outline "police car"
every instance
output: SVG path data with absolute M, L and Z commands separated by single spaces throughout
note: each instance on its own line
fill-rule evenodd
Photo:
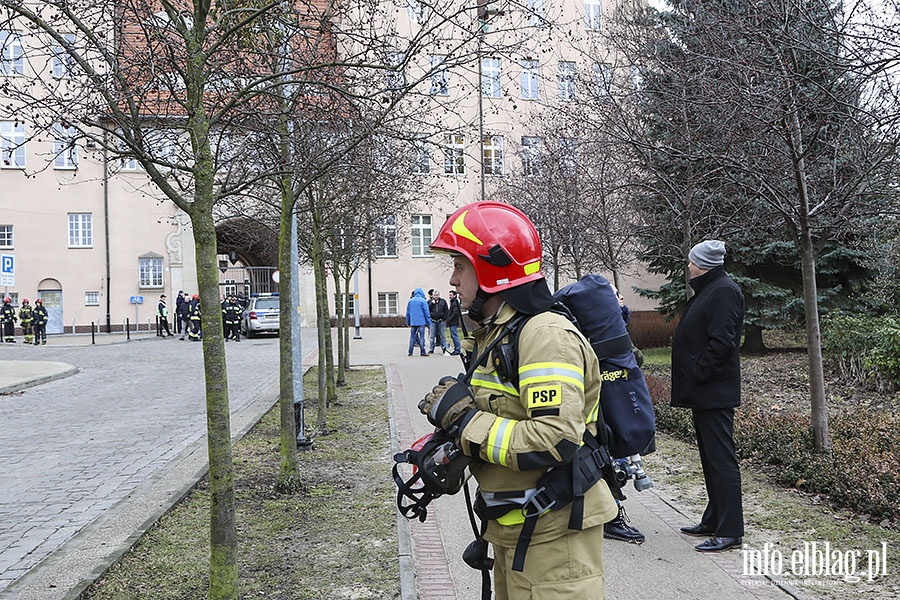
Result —
M 242 333 L 250 339 L 259 333 L 268 332 L 278 333 L 279 329 L 280 314 L 278 293 L 267 293 L 263 294 L 252 294 L 247 307 L 243 314 L 242 325 Z

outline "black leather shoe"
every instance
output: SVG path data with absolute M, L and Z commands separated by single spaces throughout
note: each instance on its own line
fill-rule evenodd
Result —
M 696 550 L 702 552 L 719 552 L 741 546 L 742 542 L 742 537 L 713 537 L 703 543 L 695 547 Z
M 624 507 L 619 506 L 619 513 L 614 519 L 604 524 L 603 538 L 638 544 L 642 544 L 645 540 L 645 536 L 638 530 L 628 524 L 629 520 L 625 512 Z
M 715 530 L 707 525 L 701 523 L 694 526 L 688 527 L 681 527 L 680 531 L 688 535 L 701 536 L 710 536 L 715 534 Z

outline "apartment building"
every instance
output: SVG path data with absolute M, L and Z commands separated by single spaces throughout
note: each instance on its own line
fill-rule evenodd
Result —
M 422 131 L 422 143 L 411 145 L 410 176 L 418 180 L 407 212 L 382 219 L 373 262 L 363 265 L 358 275 L 359 312 L 363 315 L 403 315 L 410 292 L 416 287 L 447 290 L 451 262 L 431 254 L 427 247 L 448 214 L 465 203 L 488 198 L 503 178 L 533 175 L 530 159 L 540 153 L 542 139 L 534 133 L 535 128 L 557 104 L 574 101 L 584 80 L 607 84 L 622 65 L 587 60 L 584 47 L 601 28 L 614 0 L 526 0 L 522 2 L 490 2 L 471 12 L 473 23 L 481 27 L 471 63 L 441 70 L 444 49 L 427 50 L 428 65 L 409 65 L 408 77 L 417 77 L 416 67 L 430 70 L 421 85 L 435 115 L 443 114 L 437 107 L 452 102 L 454 109 Z M 0 289 L 17 304 L 40 297 L 51 313 L 48 333 L 114 329 L 152 326 L 159 296 L 166 293 L 171 310 L 178 290 L 197 291 L 193 237 L 187 216 L 153 187 L 136 161 L 112 158 L 83 140 L 74 141 L 74 130 L 61 118 L 51 135 L 34 135 L 30 124 L 19 120 L 4 101 L 0 107 Z M 0 30 L 0 78 L 10 85 L 40 72 L 42 77 L 63 82 L 69 74 L 63 53 L 29 54 L 27 31 Z M 264 260 L 253 249 L 220 245 L 221 290 L 251 292 L 261 289 L 251 281 L 261 273 L 271 279 L 274 263 L 269 254 Z M 411 34 L 429 18 L 427 3 L 410 0 L 390 5 L 397 31 Z M 314 320 L 312 278 L 307 269 L 301 267 L 301 312 L 307 325 Z M 649 281 L 628 280 L 620 287 L 633 310 L 653 308 L 631 292 L 631 285 L 649 286 Z M 244 267 L 260 267 L 252 273 Z

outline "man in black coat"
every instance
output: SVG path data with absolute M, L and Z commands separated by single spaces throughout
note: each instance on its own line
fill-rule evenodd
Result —
M 449 309 L 447 302 L 441 297 L 438 290 L 432 290 L 431 296 L 428 302 L 432 326 L 430 338 L 430 345 L 429 354 L 433 354 L 435 346 L 437 343 L 445 355 L 449 352 L 445 331 L 445 321 L 448 315 Z
M 698 525 L 680 528 L 685 534 L 712 537 L 695 548 L 702 552 L 715 552 L 741 546 L 744 532 L 740 471 L 736 456 L 733 436 L 735 408 L 740 405 L 741 376 L 740 369 L 740 340 L 744 311 L 744 299 L 740 289 L 724 270 L 725 243 L 718 240 L 707 240 L 694 246 L 689 253 L 690 284 L 694 294 L 685 307 L 672 343 L 672 379 L 671 406 L 691 408 L 708 498 L 708 504 Z

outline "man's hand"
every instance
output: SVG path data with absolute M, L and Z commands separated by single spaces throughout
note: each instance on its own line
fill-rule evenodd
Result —
M 441 379 L 439 384 L 419 403 L 418 408 L 428 419 L 434 425 L 440 428 L 452 436 L 457 436 L 456 425 L 472 410 L 476 408 L 475 402 L 469 387 L 456 379 L 448 376 Z

